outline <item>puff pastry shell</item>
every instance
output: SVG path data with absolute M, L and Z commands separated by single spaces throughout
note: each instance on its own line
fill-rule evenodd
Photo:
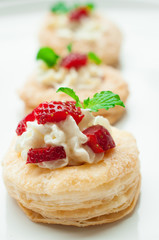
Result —
M 45 223 L 56 224 L 73 225 L 81 227 L 86 226 L 99 224 L 113 222 L 131 213 L 135 206 L 139 195 L 140 187 L 140 174 L 139 167 L 138 150 L 136 146 L 136 142 L 132 135 L 124 131 L 117 130 L 116 128 L 113 128 L 113 137 L 116 143 L 116 148 L 107 152 L 104 157 L 104 160 L 96 164 L 85 164 L 80 166 L 66 167 L 62 169 L 51 170 L 49 169 L 43 169 L 31 164 L 26 165 L 24 161 L 17 154 L 14 150 L 14 141 L 4 160 L 4 169 L 3 174 L 5 183 L 9 193 L 12 197 L 16 199 L 20 206 L 26 214 L 32 221 Z
M 69 96 L 63 93 L 56 93 L 56 89 L 51 87 L 47 87 L 37 81 L 35 75 L 33 75 L 26 83 L 23 87 L 19 92 L 19 97 L 23 100 L 25 105 L 26 113 L 30 112 L 42 102 L 46 101 L 50 101 L 54 99 L 57 101 L 66 100 L 73 100 Z M 119 71 L 111 67 L 107 66 L 100 66 L 102 67 L 104 72 L 104 76 L 105 76 L 102 82 L 99 86 L 98 88 L 90 90 L 86 89 L 80 90 L 75 90 L 81 101 L 85 99 L 89 96 L 91 97 L 97 92 L 109 90 L 119 95 L 122 101 L 125 103 L 129 94 L 128 87 L 127 83 L 124 81 Z M 107 111 L 104 109 L 99 110 L 98 113 L 93 114 L 96 115 L 101 115 L 105 117 L 109 120 L 111 124 L 113 124 L 119 120 L 122 116 L 124 114 L 125 110 L 123 107 L 117 106 L 114 108 L 110 109 Z
M 121 33 L 116 25 L 106 18 L 105 18 L 100 14 L 99 13 L 95 14 L 94 18 L 96 18 L 101 24 L 107 26 L 107 30 L 102 32 L 102 36 L 98 39 L 94 40 L 82 39 L 75 38 L 71 39 L 69 37 L 65 38 L 63 38 L 57 34 L 57 33 L 53 28 L 48 26 L 48 22 L 52 20 L 53 19 L 55 15 L 53 13 L 49 13 L 46 18 L 43 26 L 39 34 L 39 39 L 41 46 L 49 46 L 56 50 L 56 51 L 60 56 L 64 56 L 66 54 L 67 50 L 66 46 L 71 42 L 73 45 L 73 51 L 78 53 L 79 49 L 81 53 L 87 53 L 91 51 L 95 52 L 101 59 L 104 64 L 115 66 L 118 63 L 122 38 Z

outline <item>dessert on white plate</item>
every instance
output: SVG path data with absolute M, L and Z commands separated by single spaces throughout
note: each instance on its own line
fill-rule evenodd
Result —
M 93 4 L 88 4 L 80 6 L 69 7 L 64 3 L 56 3 L 51 9 L 51 10 L 46 17 L 45 21 L 40 31 L 39 36 L 40 44 L 43 46 L 49 46 L 56 50 L 58 54 L 64 56 L 66 53 L 66 46 L 71 42 L 73 43 L 75 52 L 87 53 L 93 50 L 99 56 L 104 64 L 111 65 L 115 65 L 119 62 L 119 58 L 121 43 L 121 34 L 117 26 L 114 24 L 101 13 L 96 10 L 95 9 Z
M 56 101 L 46 102 L 42 103 L 36 108 L 19 123 L 16 131 L 17 135 L 14 140 L 4 160 L 3 167 L 3 173 L 5 184 L 10 195 L 15 198 L 28 217 L 33 221 L 54 224 L 85 226 L 113 222 L 132 212 L 136 204 L 140 190 L 140 171 L 139 166 L 138 151 L 135 140 L 132 135 L 124 131 L 111 127 L 107 119 L 100 116 L 93 116 L 91 111 L 97 111 L 101 108 L 108 109 L 116 105 L 125 106 L 118 96 L 109 91 L 105 91 L 95 94 L 93 98 L 88 98 L 81 103 L 78 97 L 72 89 L 63 87 L 58 90 L 68 94 L 77 102 L 69 101 L 64 102 Z

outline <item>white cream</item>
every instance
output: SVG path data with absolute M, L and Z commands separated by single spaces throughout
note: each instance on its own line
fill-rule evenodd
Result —
M 105 24 L 101 24 L 101 21 L 97 15 L 92 13 L 90 16 L 82 19 L 78 22 L 73 22 L 69 21 L 68 15 L 60 14 L 62 15 L 55 15 L 55 14 L 49 18 L 46 24 L 48 28 L 53 29 L 54 32 L 55 30 L 55 34 L 61 38 L 68 39 L 71 41 L 75 40 L 79 40 L 96 41 L 100 40 L 103 34 L 103 33 L 107 33 L 109 30 L 109 25 L 108 21 L 105 21 Z
M 37 74 L 37 81 L 47 86 L 51 86 L 57 89 L 62 86 L 75 88 L 76 89 L 94 89 L 98 87 L 101 83 L 102 79 L 104 75 L 103 69 L 99 66 L 95 64 L 88 64 L 85 66 L 77 70 L 74 68 L 70 68 L 72 69 L 68 70 L 62 67 L 54 68 L 48 68 L 46 64 L 41 60 L 40 59 L 37 63 L 36 76 Z
M 85 163 L 94 163 L 100 161 L 103 157 L 104 153 L 95 154 L 88 146 L 83 144 L 87 142 L 87 136 L 82 133 L 83 130 L 93 125 L 99 124 L 105 126 L 111 134 L 111 128 L 108 120 L 102 117 L 95 117 L 87 110 L 82 110 L 83 114 L 85 115 L 79 125 L 77 125 L 74 119 L 69 115 L 66 120 L 56 123 L 38 124 L 36 121 L 32 122 L 27 122 L 27 130 L 20 136 L 18 136 L 15 149 L 20 154 L 24 161 L 28 160 L 27 159 L 27 153 L 30 148 L 38 148 L 52 146 L 63 146 L 65 150 L 66 154 L 66 158 L 55 161 L 49 161 L 36 164 L 40 167 L 52 169 L 59 168 L 69 165 L 79 165 Z

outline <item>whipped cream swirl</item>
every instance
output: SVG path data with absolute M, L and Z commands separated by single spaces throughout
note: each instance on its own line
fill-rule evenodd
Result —
M 52 29 L 58 37 L 65 39 L 68 39 L 73 42 L 75 40 L 79 40 L 94 41 L 98 41 L 102 38 L 103 34 L 107 34 L 110 30 L 110 28 L 108 20 L 104 22 L 106 23 L 105 24 L 101 24 L 101 20 L 98 13 L 93 13 L 88 17 L 86 17 L 82 19 L 78 22 L 71 22 L 66 14 L 62 14 L 58 15 L 59 14 L 53 14 L 55 15 L 50 14 L 47 20 L 46 24 L 47 28 Z
M 39 148 L 51 146 L 63 146 L 65 150 L 66 154 L 66 158 L 53 161 L 49 161 L 38 163 L 36 163 L 39 167 L 52 169 L 59 168 L 69 165 L 80 165 L 84 163 L 95 163 L 101 161 L 105 153 L 94 153 L 88 146 L 83 144 L 87 142 L 87 136 L 81 132 L 90 126 L 99 124 L 105 127 L 111 134 L 111 128 L 109 123 L 107 119 L 106 119 L 101 116 L 94 117 L 88 110 L 82 110 L 83 114 L 85 115 L 81 122 L 77 125 L 74 119 L 70 116 L 67 117 L 66 120 L 56 123 L 38 124 L 37 121 L 31 122 L 27 122 L 27 130 L 20 136 L 18 136 L 15 148 L 16 152 L 20 153 L 23 160 L 26 161 L 27 159 L 27 154 L 30 148 Z
M 98 87 L 101 83 L 101 82 L 104 77 L 104 75 L 103 68 L 98 65 L 94 64 L 88 64 L 84 66 L 77 70 L 75 68 L 67 69 L 66 69 L 62 67 L 49 68 L 44 61 L 38 59 L 36 71 L 37 81 L 42 84 L 46 86 L 51 86 L 57 89 L 62 86 L 74 88 L 79 90 L 86 89 L 94 89 Z

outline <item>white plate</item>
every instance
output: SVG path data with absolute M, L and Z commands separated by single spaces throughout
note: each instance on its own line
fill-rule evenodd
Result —
M 108 16 L 118 24 L 123 32 L 124 38 L 121 59 L 121 70 L 130 87 L 130 96 L 127 105 L 127 115 L 116 125 L 122 129 L 126 129 L 134 134 L 136 138 L 140 152 L 142 183 L 140 199 L 133 214 L 116 223 L 94 227 L 84 228 L 69 227 L 52 225 L 53 226 L 33 223 L 29 220 L 19 208 L 14 200 L 9 197 L 3 184 L 2 176 L 0 176 L 0 194 L 1 198 L 0 203 L 0 240 L 40 240 L 63 239 L 67 240 L 80 239 L 96 239 L 100 240 L 105 239 L 114 240 L 118 239 L 127 240 L 135 239 L 142 240 L 155 240 L 159 239 L 159 222 L 158 218 L 159 212 L 159 164 L 158 149 L 159 129 L 158 125 L 159 121 L 158 106 L 159 80 L 159 8 L 151 6 L 146 8 L 142 7 L 137 8 L 137 5 L 120 5 L 120 9 L 112 5 L 109 7 L 105 4 Z M 0 32 L 0 112 L 1 116 L 0 129 L 0 158 L 2 158 L 7 150 L 17 124 L 22 115 L 23 106 L 16 94 L 16 90 L 23 84 L 33 68 L 35 55 L 38 48 L 37 35 L 39 27 L 44 15 L 44 10 L 40 11 L 30 12 L 24 8 L 16 14 L 15 9 L 13 14 L 8 15 L 5 7 L 6 14 L 2 14 L 3 12 L 1 7 Z M 11 8 L 8 11 L 11 13 Z

